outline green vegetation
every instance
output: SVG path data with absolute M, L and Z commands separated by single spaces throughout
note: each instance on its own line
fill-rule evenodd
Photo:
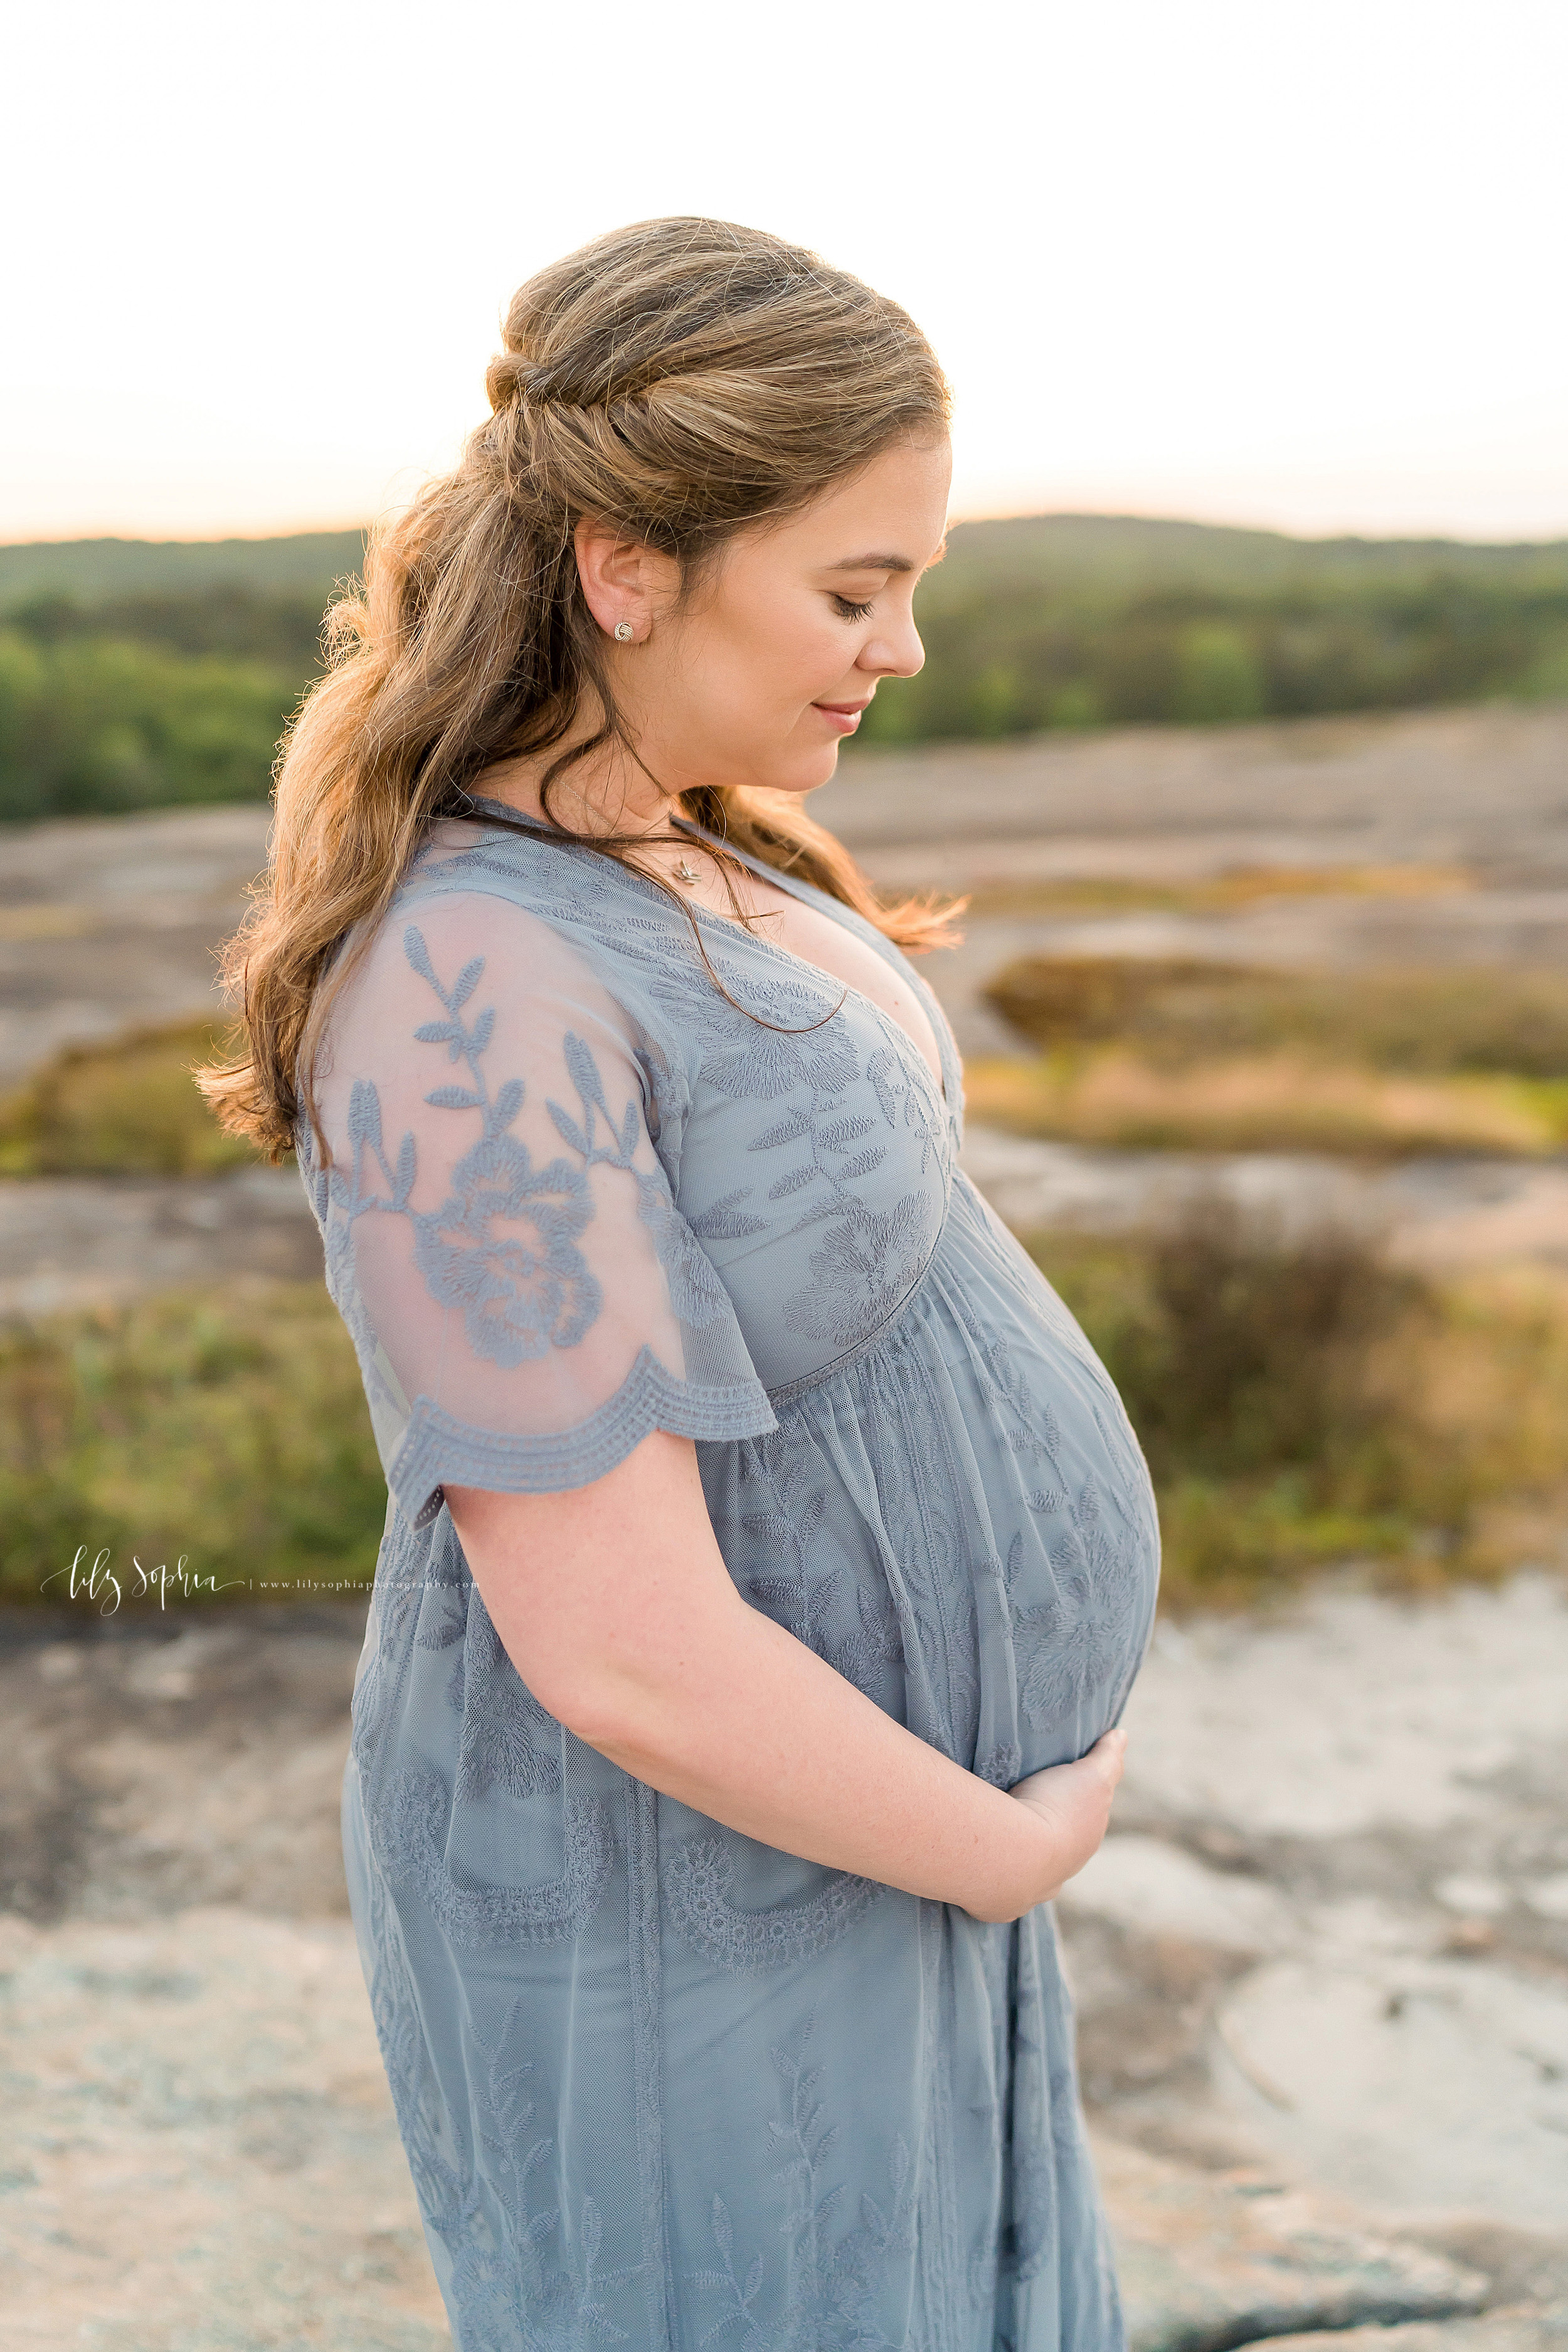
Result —
M 71 1561 L 106 1552 L 128 1606 L 138 1597 L 133 1564 L 173 1571 L 183 1558 L 205 1593 L 216 1584 L 241 1599 L 307 1582 L 367 1584 L 373 1571 L 386 1502 L 351 1341 L 321 1284 L 160 1296 L 130 1307 L 0 1327 L 0 1523 L 5 1531 L 0 1594 L 10 1601 L 67 1599 Z
M 193 1068 L 227 1049 L 228 1032 L 218 1024 L 198 1021 L 141 1031 L 103 1045 L 65 1048 L 0 1104 L 0 1178 L 70 1174 L 206 1175 L 253 1160 L 251 1148 L 220 1129 L 192 1080 Z
M 69 1578 L 42 1583 L 85 1548 L 85 1563 L 107 1550 L 127 1606 L 139 1596 L 133 1562 L 173 1570 L 183 1555 L 192 1573 L 241 1595 L 314 1582 L 362 1588 L 373 1572 L 384 1499 L 352 1345 L 321 1285 L 237 1285 L 216 1291 L 163 1294 L 133 1307 L 0 1326 L 0 1597 L 63 1599 Z M 219 1130 L 191 1079 L 192 1067 L 225 1048 L 226 1031 L 198 1020 L 136 1033 L 101 1045 L 65 1049 L 0 1104 L 0 1176 L 26 1177 L 68 1173 L 202 1176 L 251 1160 L 250 1149 Z
M 50 816 L 267 797 L 279 739 L 289 714 L 321 664 L 321 620 L 339 582 L 356 572 L 363 552 L 359 532 L 214 542 L 80 541 L 0 548 L 0 820 L 25 821 Z
M 1175 1606 L 1242 1604 L 1329 1563 L 1368 1559 L 1388 1580 L 1407 1585 L 1509 1569 L 1560 1527 L 1568 1434 L 1568 1295 L 1547 1276 L 1499 1278 L 1441 1290 L 1390 1270 L 1354 1240 L 1331 1236 L 1303 1251 L 1212 1207 L 1164 1236 L 1112 1243 L 1049 1235 L 1034 1251 L 1105 1359 L 1151 1457 L 1165 1529 L 1167 1600 Z M 372 1573 L 385 1502 L 351 1343 L 321 1286 L 306 1284 L 166 1295 L 136 1306 L 0 1327 L 0 1511 L 6 1532 L 0 1593 L 11 1600 L 64 1597 L 71 1560 L 108 1553 L 128 1606 L 138 1599 L 132 1564 L 186 1571 L 241 1600 L 316 1584 L 361 1591 Z
M 1005 736 L 1100 723 L 1211 722 L 1519 697 L 1568 696 L 1568 542 L 1480 548 L 1450 541 L 1298 541 L 1278 534 L 1131 519 L 1058 516 L 963 525 L 952 533 L 946 561 L 923 583 L 916 607 L 928 659 L 919 678 L 883 685 L 859 740 L 887 742 Z
M 285 676 L 297 687 L 319 667 L 325 598 L 312 594 L 279 594 L 265 597 L 234 584 L 220 584 L 203 593 L 130 596 L 89 607 L 62 594 L 46 594 L 10 607 L 6 616 L 8 630 L 39 648 L 64 648 L 100 642 L 153 647 L 180 656 L 212 656 L 255 664 Z
M 1440 1289 L 1391 1269 L 1355 1237 L 1329 1235 L 1303 1247 L 1211 1203 L 1163 1234 L 1114 1243 L 1053 1234 L 1036 1240 L 1032 1253 L 1084 1326 L 1121 1390 L 1155 1476 L 1165 1546 L 1164 1598 L 1173 1606 L 1243 1604 L 1324 1564 L 1368 1559 L 1389 1581 L 1420 1585 L 1447 1574 L 1490 1574 L 1516 1565 L 1540 1541 L 1557 1550 L 1568 1448 L 1568 1297 L 1560 1280 L 1520 1275 Z
M 929 659 L 918 679 L 885 683 L 861 730 L 869 743 L 1004 736 L 1103 723 L 1203 722 L 1515 697 L 1568 696 L 1568 542 L 1482 548 L 1446 541 L 1296 541 L 1279 534 L 1127 519 L 1063 516 L 959 525 L 945 561 L 921 586 L 917 607 Z M 264 795 L 283 721 L 320 665 L 320 620 L 337 583 L 358 570 L 363 540 L 350 532 L 205 543 L 99 541 L 0 548 L 0 820 Z
M 1421 1080 L 1391 1078 L 1356 1068 L 1324 1068 L 1289 1055 L 1244 1057 L 1184 1071 L 1164 1071 L 1132 1055 L 1109 1049 L 1101 1054 L 1026 1062 L 978 1059 L 965 1065 L 965 1096 L 970 1119 L 1022 1135 L 1125 1150 L 1276 1150 L 1333 1153 L 1378 1160 L 1420 1153 L 1478 1153 L 1531 1158 L 1552 1154 L 1568 1143 L 1568 1084 L 1486 1077 Z
M 987 985 L 986 997 L 1022 1033 L 1044 1047 L 1121 1040 L 1166 1066 L 1185 1066 L 1223 1055 L 1290 1047 L 1392 1070 L 1510 1072 L 1544 1078 L 1568 1077 L 1568 974 L 1552 968 L 1436 968 L 1372 971 L 1299 972 L 1187 959 L 1045 956 L 1018 959 Z
M 1144 876 L 1068 875 L 1042 878 L 981 882 L 963 895 L 966 911 L 975 917 L 1071 919 L 1132 912 L 1230 913 L 1282 898 L 1333 896 L 1398 898 L 1447 896 L 1473 887 L 1472 875 L 1462 866 L 1410 864 L 1391 866 L 1238 866 L 1195 877 L 1158 879 Z
M 265 798 L 278 739 L 301 682 L 296 672 L 216 655 L 184 656 L 155 646 L 84 636 L 41 644 L 15 628 L 0 632 L 0 819 L 17 821 L 88 813 L 116 813 L 158 805 Z
M 0 547 L 0 607 L 7 609 L 39 599 L 67 598 L 90 609 L 143 598 L 193 600 L 236 588 L 257 599 L 303 599 L 321 613 L 338 581 L 359 572 L 364 543 L 363 531 L 298 533 L 272 538 L 187 541 L 109 539 L 21 543 Z
M 1365 1557 L 1399 1582 L 1491 1571 L 1524 1557 L 1554 1507 L 1568 1455 L 1568 1291 L 1553 1277 L 1514 1275 L 1441 1289 L 1391 1268 L 1358 1239 L 1331 1235 L 1303 1248 L 1210 1205 L 1171 1232 L 1114 1242 L 1051 1234 L 1033 1252 L 1085 1326 L 1124 1395 L 1154 1470 L 1167 1545 L 1167 1595 L 1176 1606 L 1242 1603 L 1324 1564 Z M 384 1498 L 351 1343 L 320 1285 L 238 1285 L 0 1327 L 0 1510 L 6 1531 L 0 1593 L 14 1600 L 62 1595 L 72 1559 L 107 1554 L 126 1606 L 155 1604 L 133 1570 L 177 1567 L 237 1598 L 334 1585 L 361 1592 L 374 1567 Z M 61 1055 L 0 1108 L 0 1171 L 205 1173 L 248 1156 L 216 1129 L 188 1076 L 224 1039 L 210 1024 L 184 1024 Z M 1448 1053 L 1488 1053 L 1510 1035 L 1498 1003 L 1450 1022 Z M 1368 1004 L 1366 1034 L 1383 1036 L 1390 1007 Z M 1525 995 L 1543 1039 L 1552 999 Z
M 1290 1149 L 1380 1154 L 1430 1150 L 1484 1150 L 1529 1155 L 1555 1151 L 1568 1142 L 1568 977 L 1552 970 L 1453 969 L 1350 972 L 1287 972 L 1190 960 L 1041 956 L 1018 960 L 986 989 L 990 1003 L 1042 1053 L 1037 1061 L 976 1060 L 965 1071 L 970 1116 L 1026 1133 L 1129 1148 Z

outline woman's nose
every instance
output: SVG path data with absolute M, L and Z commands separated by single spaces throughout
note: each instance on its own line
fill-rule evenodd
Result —
M 879 675 L 913 677 L 924 667 L 925 655 L 922 643 L 911 614 L 904 624 L 886 628 L 868 643 L 861 654 L 859 666 Z

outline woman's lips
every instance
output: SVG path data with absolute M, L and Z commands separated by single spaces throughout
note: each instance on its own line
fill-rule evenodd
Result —
M 839 705 L 819 702 L 813 705 L 826 719 L 841 732 L 847 735 L 855 731 L 869 701 L 868 698 L 858 703 Z

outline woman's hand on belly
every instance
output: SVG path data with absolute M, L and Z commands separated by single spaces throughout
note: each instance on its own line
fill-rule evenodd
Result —
M 447 1504 L 489 1615 L 527 1687 L 563 1724 L 631 1775 L 744 1835 L 805 1859 L 962 1907 L 984 1921 L 1011 1920 L 1043 1900 L 1088 1860 L 1102 1836 L 1121 1760 L 1121 1734 L 1108 1734 L 1082 1762 L 1036 1773 L 1011 1795 L 995 1789 L 907 1730 L 802 1643 L 742 1599 L 718 1550 L 690 1441 L 655 1432 L 604 1478 L 572 1492 L 517 1495 L 447 1486 Z
M 1119 1728 L 1107 1731 L 1083 1759 L 1040 1770 L 1016 1784 L 1009 1794 L 1046 1824 L 1059 1875 L 1036 1900 L 1052 1900 L 1063 1885 L 1079 1872 L 1100 1849 L 1108 1827 L 1112 1800 L 1124 1769 L 1126 1733 Z

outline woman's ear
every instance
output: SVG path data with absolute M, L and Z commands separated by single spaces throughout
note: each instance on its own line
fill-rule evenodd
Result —
M 658 615 L 668 608 L 679 585 L 679 569 L 671 557 L 621 534 L 612 525 L 586 517 L 576 525 L 574 543 L 579 575 L 588 607 L 602 631 L 620 644 L 641 643 L 647 640 Z

